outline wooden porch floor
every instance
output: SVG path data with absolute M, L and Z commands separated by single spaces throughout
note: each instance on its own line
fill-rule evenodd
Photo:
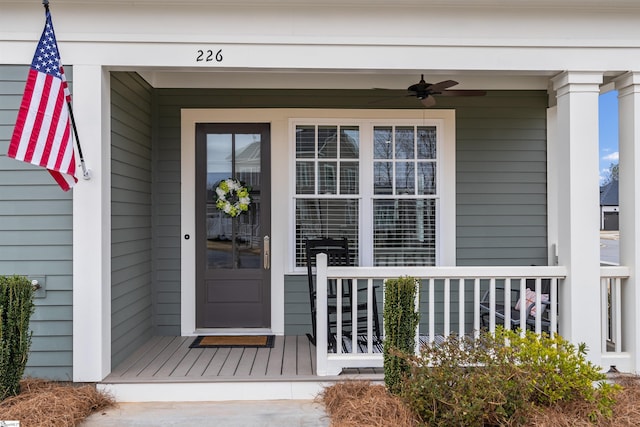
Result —
M 189 348 L 195 337 L 160 336 L 151 338 L 107 376 L 102 383 L 115 384 L 193 382 L 230 382 L 319 381 L 326 382 L 343 380 L 350 377 L 379 381 L 383 379 L 383 369 L 368 368 L 343 371 L 340 375 L 332 377 L 316 377 L 315 372 L 316 364 L 315 349 L 306 336 L 276 336 L 273 348 Z

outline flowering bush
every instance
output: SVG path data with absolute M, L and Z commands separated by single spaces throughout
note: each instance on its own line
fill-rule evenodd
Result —
M 217 196 L 216 203 L 216 208 L 222 211 L 231 217 L 236 217 L 249 210 L 249 206 L 251 202 L 251 198 L 249 194 L 250 188 L 244 185 L 240 181 L 230 178 L 220 181 L 215 191 Z

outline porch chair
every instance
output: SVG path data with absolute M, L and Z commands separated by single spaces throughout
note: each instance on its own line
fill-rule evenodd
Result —
M 312 327 L 312 334 L 306 334 L 311 343 L 316 344 L 316 333 L 317 329 L 316 320 L 317 301 L 316 296 L 316 284 L 314 270 L 317 254 L 322 253 L 327 255 L 329 266 L 347 266 L 351 265 L 347 239 L 319 238 L 315 239 L 307 239 L 305 243 Z M 343 336 L 351 336 L 354 330 L 356 336 L 367 335 L 367 288 L 358 289 L 357 309 L 358 313 L 358 324 L 355 329 L 352 325 L 352 280 L 343 280 L 341 292 L 342 302 L 342 316 Z M 337 344 L 336 340 L 337 332 L 337 280 L 328 280 L 328 320 L 327 324 L 330 349 L 335 350 Z M 374 288 L 372 302 L 372 310 L 373 342 L 380 344 L 381 336 L 375 287 Z
M 535 311 L 535 279 L 526 279 L 526 289 L 527 295 L 521 300 L 519 284 L 512 284 L 511 290 L 510 324 L 510 328 L 514 330 L 521 327 L 520 310 L 524 309 L 526 313 L 525 324 L 523 329 L 535 329 L 537 313 Z M 480 315 L 483 329 L 489 326 L 490 306 L 490 290 L 488 289 L 484 292 L 480 302 Z M 505 312 L 504 297 L 500 298 L 496 298 L 495 311 L 496 325 L 503 325 L 506 317 Z M 543 331 L 549 331 L 551 323 L 548 316 L 549 302 L 542 300 L 540 314 L 541 318 L 541 326 Z M 541 288 L 541 294 L 548 297 L 550 288 L 550 279 L 542 279 Z M 502 285 L 496 285 L 496 295 L 503 294 L 505 290 Z

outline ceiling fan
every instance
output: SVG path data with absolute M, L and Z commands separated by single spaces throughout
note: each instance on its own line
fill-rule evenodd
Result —
M 415 96 L 420 100 L 425 107 L 430 107 L 436 104 L 435 96 L 482 96 L 486 95 L 486 91 L 478 90 L 449 90 L 447 89 L 458 84 L 458 82 L 451 80 L 447 80 L 432 84 L 425 82 L 424 75 L 421 75 L 421 80 L 417 83 L 412 85 L 407 88 L 408 94 L 407 96 Z

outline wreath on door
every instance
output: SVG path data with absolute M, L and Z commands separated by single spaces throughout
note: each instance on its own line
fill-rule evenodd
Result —
M 234 218 L 249 210 L 251 199 L 249 192 L 250 188 L 239 181 L 231 178 L 221 180 L 215 190 L 217 198 L 216 199 L 216 208 L 231 217 Z

